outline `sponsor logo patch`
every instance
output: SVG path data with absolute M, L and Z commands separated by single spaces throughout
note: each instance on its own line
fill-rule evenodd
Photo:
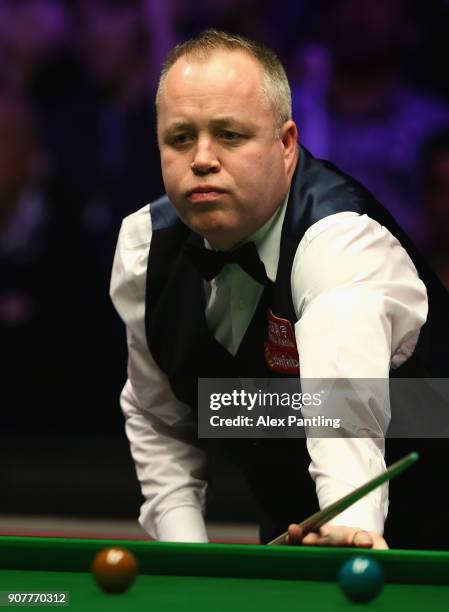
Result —
M 270 309 L 267 312 L 267 336 L 264 345 L 264 355 L 267 366 L 272 370 L 280 373 L 299 376 L 299 357 L 293 327 L 289 320 L 278 317 L 277 318 Z

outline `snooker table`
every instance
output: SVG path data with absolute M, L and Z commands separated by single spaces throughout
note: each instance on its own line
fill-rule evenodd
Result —
M 141 541 L 0 536 L 0 591 L 69 591 L 69 605 L 64 608 L 73 611 L 166 611 L 227 612 L 314 611 L 353 610 L 368 605 L 370 610 L 418 612 L 449 609 L 449 552 L 391 550 L 363 552 L 376 558 L 384 567 L 386 584 L 378 597 L 368 604 L 355 604 L 348 601 L 340 590 L 336 578 L 339 566 L 358 550 L 348 549 L 219 544 L 184 544 Z M 140 565 L 140 571 L 133 585 L 123 594 L 106 594 L 97 587 L 90 572 L 93 557 L 100 549 L 111 546 L 125 547 L 136 555 Z

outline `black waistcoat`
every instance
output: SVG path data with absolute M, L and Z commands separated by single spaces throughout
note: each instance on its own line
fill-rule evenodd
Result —
M 266 309 L 269 305 L 276 316 L 288 319 L 294 324 L 297 320 L 291 294 L 290 277 L 292 264 L 298 245 L 308 228 L 319 220 L 336 213 L 347 211 L 366 214 L 387 228 L 407 250 L 427 288 L 429 296 L 429 317 L 423 328 L 413 357 L 399 369 L 403 376 L 441 377 L 449 375 L 448 350 L 449 328 L 447 321 L 449 295 L 414 246 L 389 213 L 360 185 L 336 169 L 332 164 L 315 159 L 302 147 L 299 162 L 292 184 L 281 236 L 280 255 L 276 282 L 265 290 L 256 313 L 235 357 L 231 356 L 212 336 L 207 328 L 204 312 L 205 304 L 201 277 L 182 252 L 186 243 L 202 244 L 203 240 L 180 221 L 166 196 L 151 204 L 152 226 L 153 230 L 147 275 L 146 326 L 149 347 L 159 367 L 165 372 L 176 395 L 182 401 L 194 405 L 196 382 L 198 377 L 261 377 L 274 375 L 266 366 L 263 354 L 263 344 L 266 334 Z
M 264 290 L 259 304 L 235 357 L 217 342 L 208 329 L 205 317 L 205 303 L 202 278 L 183 253 L 184 244 L 203 244 L 203 239 L 181 223 L 167 196 L 151 204 L 152 236 L 148 265 L 145 320 L 148 345 L 157 364 L 166 375 L 176 397 L 196 410 L 197 378 L 269 377 L 278 375 L 265 364 L 264 353 L 268 307 L 278 317 L 288 319 L 294 325 L 297 320 L 291 294 L 290 276 L 293 261 L 298 245 L 308 228 L 321 219 L 333 214 L 346 211 L 366 214 L 387 228 L 407 250 L 428 290 L 429 298 L 429 317 L 423 328 L 413 356 L 391 375 L 413 377 L 441 377 L 447 375 L 449 368 L 449 328 L 446 322 L 449 303 L 449 297 L 442 285 L 390 214 L 359 184 L 336 169 L 332 164 L 316 159 L 300 146 L 300 157 L 292 183 L 281 235 L 280 254 L 276 281 Z M 243 440 L 229 440 L 225 442 L 244 471 L 262 507 L 279 526 L 315 510 L 315 497 L 307 471 L 308 458 L 303 440 L 272 440 L 255 443 Z M 298 458 L 294 466 L 295 475 L 289 473 L 289 466 L 293 470 L 292 457 Z M 298 478 L 298 487 L 292 487 L 292 477 Z M 295 515 L 285 507 L 293 503 Z

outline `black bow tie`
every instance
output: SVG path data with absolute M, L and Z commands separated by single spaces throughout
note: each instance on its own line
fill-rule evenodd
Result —
M 184 247 L 184 251 L 189 260 L 198 270 L 203 278 L 208 281 L 217 276 L 222 269 L 227 264 L 237 264 L 248 274 L 258 282 L 263 285 L 267 285 L 269 282 L 263 262 L 260 259 L 255 245 L 252 241 L 244 244 L 233 251 L 215 251 L 201 247 L 188 244 Z

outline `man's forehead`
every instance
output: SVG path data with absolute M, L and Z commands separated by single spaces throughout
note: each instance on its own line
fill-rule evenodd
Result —
M 177 121 L 186 121 L 194 124 L 207 122 L 212 128 L 211 122 L 226 117 L 235 123 L 240 122 L 240 126 L 253 127 L 265 121 L 275 121 L 272 106 L 266 96 L 262 80 L 263 71 L 258 61 L 246 52 L 219 50 L 206 57 L 184 56 L 178 59 L 168 72 L 165 82 L 161 89 L 158 105 L 158 129 L 172 125 Z
M 218 50 L 206 56 L 185 55 L 178 59 L 168 72 L 165 84 L 168 93 L 174 93 L 181 90 L 194 93 L 210 86 L 216 88 L 225 88 L 229 86 L 238 87 L 243 90 L 252 90 L 254 86 L 260 83 L 261 75 L 261 68 L 257 61 L 247 53 L 239 51 Z

